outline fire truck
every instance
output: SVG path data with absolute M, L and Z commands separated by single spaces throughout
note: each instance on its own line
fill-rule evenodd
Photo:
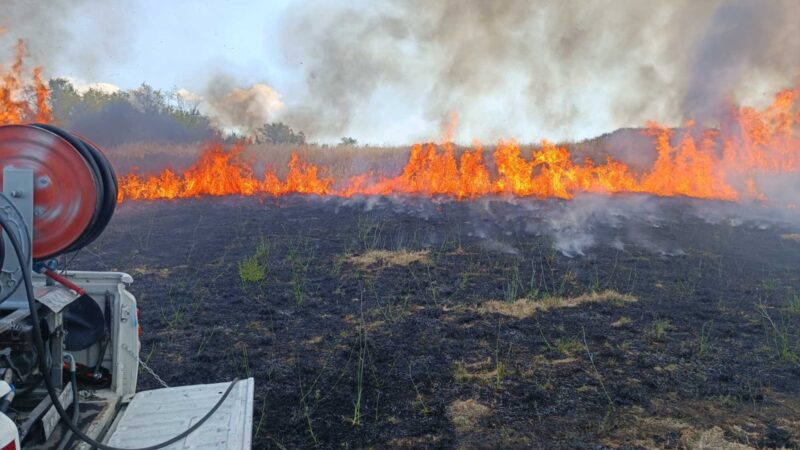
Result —
M 87 139 L 51 125 L 35 124 L 0 126 L 0 166 L 3 186 L 0 195 L 0 410 L 0 450 L 33 449 L 251 449 L 254 380 L 250 378 L 211 384 L 172 387 L 136 392 L 140 368 L 150 369 L 139 359 L 141 330 L 136 299 L 129 289 L 134 281 L 128 273 L 67 270 L 66 257 L 92 243 L 108 225 L 117 203 L 117 180 L 112 167 L 98 147 Z

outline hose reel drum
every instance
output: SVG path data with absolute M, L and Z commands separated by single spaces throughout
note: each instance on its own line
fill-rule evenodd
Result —
M 0 127 L 0 160 L 4 168 L 31 169 L 34 175 L 33 212 L 33 245 L 31 257 L 35 261 L 42 261 L 85 247 L 100 235 L 112 217 L 117 200 L 117 179 L 109 162 L 95 145 L 82 138 L 54 126 L 37 124 L 33 125 L 13 125 Z
M 35 263 L 51 266 L 57 256 L 77 251 L 93 242 L 103 231 L 112 217 L 117 201 L 118 186 L 116 176 L 109 162 L 94 144 L 83 138 L 51 125 L 35 124 L 0 126 L 0 180 L 3 190 L 0 196 L 0 215 L 11 224 L 12 231 L 22 244 L 24 260 L 28 261 L 29 267 L 20 267 L 6 235 L 0 242 L 0 309 L 28 308 L 24 291 L 20 286 L 24 274 L 32 271 Z M 70 342 L 88 334 L 94 336 L 104 327 L 103 314 L 99 306 L 91 300 L 79 305 L 77 301 L 69 307 L 64 317 L 67 332 L 66 346 L 70 350 Z

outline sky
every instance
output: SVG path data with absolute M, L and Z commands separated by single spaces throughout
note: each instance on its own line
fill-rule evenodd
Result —
M 118 56 L 112 54 L 112 64 L 103 65 L 93 74 L 95 78 L 127 88 L 135 87 L 145 81 L 159 87 L 178 87 L 200 91 L 214 67 L 225 67 L 246 83 L 267 81 L 277 87 L 283 87 L 288 81 L 285 69 L 288 62 L 282 57 L 271 30 L 278 30 L 281 16 L 290 0 L 254 2 L 238 7 L 235 2 L 219 0 L 191 1 L 175 1 L 141 0 L 124 9 L 130 23 L 136 24 L 126 50 Z M 58 69 L 70 75 L 80 75 L 82 71 L 80 61 L 75 61 Z M 89 6 L 84 6 L 88 13 L 75 16 L 83 16 L 78 29 L 91 30 L 93 19 Z
M 800 72 L 800 39 L 794 28 L 800 21 L 800 4 L 794 0 L 726 0 L 688 1 L 610 0 L 593 2 L 508 0 L 495 2 L 479 0 L 308 1 L 144 0 L 52 0 L 48 2 L 0 0 L 0 25 L 7 30 L 0 37 L 0 62 L 9 60 L 13 41 L 22 38 L 29 44 L 31 63 L 41 65 L 49 77 L 69 77 L 79 83 L 106 83 L 129 90 L 145 82 L 159 89 L 189 92 L 202 101 L 207 112 L 225 117 L 229 124 L 245 126 L 263 121 L 283 120 L 319 141 L 334 141 L 350 135 L 365 143 L 394 144 L 438 138 L 447 122 L 457 116 L 456 141 L 511 139 L 527 142 L 542 140 L 579 140 L 627 126 L 640 126 L 650 119 L 676 126 L 688 119 L 713 119 L 722 100 L 765 104 L 776 90 L 796 86 Z

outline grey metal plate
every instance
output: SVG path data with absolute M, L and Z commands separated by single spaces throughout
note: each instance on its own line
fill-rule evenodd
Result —
M 34 296 L 38 302 L 46 306 L 55 313 L 59 313 L 67 306 L 80 297 L 78 293 L 59 285 L 55 285 L 53 286 L 48 286 L 36 287 L 34 290 Z
M 194 424 L 210 410 L 227 388 L 229 383 L 198 385 L 152 390 L 137 393 L 124 411 L 107 443 L 113 446 L 127 448 L 148 446 L 165 441 L 179 434 Z M 218 411 L 200 428 L 183 440 L 165 448 L 170 450 L 185 449 L 206 449 L 249 450 L 251 446 L 254 380 L 250 378 L 238 382 Z

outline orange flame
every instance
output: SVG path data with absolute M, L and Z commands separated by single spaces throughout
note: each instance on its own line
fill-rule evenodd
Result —
M 460 200 L 487 195 L 508 195 L 569 199 L 580 193 L 645 193 L 660 196 L 683 196 L 709 199 L 770 201 L 758 184 L 759 178 L 780 174 L 800 174 L 800 87 L 778 93 L 771 104 L 762 110 L 749 107 L 732 108 L 721 128 L 700 130 L 690 121 L 678 132 L 655 123 L 648 123 L 646 134 L 653 138 L 656 161 L 648 171 L 638 174 L 629 166 L 610 157 L 600 164 L 588 158 L 577 163 L 567 148 L 544 141 L 527 159 L 516 141 L 500 141 L 491 155 L 491 164 L 486 163 L 482 146 L 478 143 L 460 153 L 451 143 L 458 117 L 453 113 L 443 133 L 442 144 L 414 144 L 403 171 L 394 176 L 365 173 L 338 182 L 329 176 L 326 168 L 303 161 L 296 152 L 291 155 L 286 176 L 282 179 L 269 167 L 261 178 L 254 175 L 253 162 L 244 156 L 245 142 L 228 149 L 218 143 L 206 144 L 197 162 L 181 173 L 168 169 L 153 175 L 129 174 L 121 177 L 119 200 L 188 198 L 201 196 L 310 194 L 342 196 L 367 195 L 390 195 L 449 196 Z M 14 62 L 7 70 L 0 65 L 0 125 L 30 122 L 52 122 L 52 111 L 49 102 L 50 93 L 43 80 L 41 68 L 33 69 L 31 77 L 25 78 L 23 61 L 27 50 L 22 40 L 16 43 Z
M 650 122 L 645 133 L 654 138 L 657 158 L 651 169 L 638 175 L 626 164 L 608 157 L 602 165 L 588 159 L 576 164 L 567 148 L 544 141 L 529 159 L 523 157 L 520 146 L 514 141 L 500 141 L 492 154 L 494 171 L 485 163 L 483 149 L 477 142 L 459 155 L 448 137 L 443 144 L 415 144 L 401 173 L 393 177 L 377 176 L 371 173 L 355 175 L 340 189 L 324 168 L 302 161 L 297 153 L 292 154 L 285 180 L 281 181 L 273 170 L 267 170 L 262 180 L 253 175 L 252 164 L 243 156 L 244 144 L 239 144 L 226 151 L 221 144 L 209 144 L 195 164 L 179 175 L 169 170 L 144 178 L 135 174 L 122 177 L 120 199 L 168 199 L 212 195 L 281 195 L 293 193 L 342 196 L 365 195 L 442 195 L 460 199 L 499 194 L 568 199 L 579 193 L 646 193 L 659 196 L 678 196 L 739 201 L 745 199 L 768 200 L 757 186 L 756 175 L 799 172 L 800 167 L 800 89 L 779 92 L 772 104 L 761 111 L 746 107 L 731 112 L 732 124 L 721 130 L 712 129 L 696 131 L 693 123 L 686 124 L 678 141 L 674 144 L 674 130 Z
M 267 170 L 262 180 L 255 178 L 251 163 L 242 155 L 246 145 L 240 142 L 227 151 L 220 143 L 209 143 L 203 151 L 198 161 L 180 175 L 167 168 L 159 174 L 144 177 L 137 174 L 130 174 L 120 177 L 118 201 L 129 199 L 162 199 L 185 198 L 202 196 L 245 195 L 265 194 L 270 195 L 280 195 L 290 193 L 327 194 L 332 193 L 331 188 L 333 181 L 325 176 L 325 171 L 315 166 L 302 162 L 297 155 L 293 154 L 289 163 L 289 171 L 285 181 L 281 182 L 272 170 Z
M 16 124 L 33 121 L 38 122 L 52 122 L 52 112 L 48 102 L 50 95 L 49 90 L 42 78 L 42 70 L 38 67 L 33 69 L 32 79 L 27 86 L 23 70 L 23 63 L 26 52 L 26 47 L 23 41 L 19 40 L 15 46 L 14 62 L 7 72 L 0 64 L 0 124 Z

